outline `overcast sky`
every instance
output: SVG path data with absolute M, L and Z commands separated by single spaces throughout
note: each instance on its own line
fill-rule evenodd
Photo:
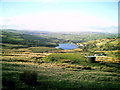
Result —
M 2 0 L 0 3 L 0 8 L 1 6 L 0 13 L 0 24 L 1 24 L 0 28 L 19 29 L 35 30 L 56 31 L 91 31 L 102 32 L 117 32 L 118 30 L 118 0 L 74 0 L 38 0 L 40 1 L 34 0 L 25 0 Z

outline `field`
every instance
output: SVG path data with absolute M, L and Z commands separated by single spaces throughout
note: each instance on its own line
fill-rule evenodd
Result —
M 119 38 L 107 38 L 103 39 L 91 40 L 87 42 L 78 42 L 74 44 L 78 45 L 82 44 L 87 46 L 85 47 L 81 47 L 71 50 L 65 50 L 53 48 L 59 43 L 64 41 L 58 38 L 57 39 L 53 38 L 43 38 L 43 36 L 25 35 L 23 39 L 23 34 L 17 33 L 15 32 L 17 31 L 12 31 L 11 33 L 5 32 L 1 36 L 4 37 L 3 41 L 5 42 L 1 43 L 2 47 L 2 59 L 0 62 L 1 65 L 2 63 L 2 78 L 1 76 L 2 82 L 2 89 L 11 90 L 27 89 L 38 90 L 62 90 L 60 89 L 70 90 L 77 89 L 75 90 L 84 89 L 96 89 L 100 90 L 100 89 L 104 90 L 108 89 L 116 89 L 116 90 L 120 88 L 120 64 L 119 49 L 116 47 L 119 47 L 118 42 Z M 90 58 L 86 57 L 90 55 L 96 55 L 96 58 L 94 63 L 89 62 Z M 10 38 L 8 37 L 11 37 L 14 42 L 9 42 Z M 45 39 L 45 43 L 41 43 L 44 41 Z M 64 42 L 68 42 L 68 40 L 66 41 Z M 40 41 L 43 40 L 42 42 Z
M 107 66 L 107 63 L 103 62 L 92 63 L 88 63 L 86 57 L 84 56 L 90 54 L 88 53 L 79 52 L 73 53 L 66 53 L 68 52 L 62 53 L 58 53 L 38 52 L 39 49 L 37 49 L 37 54 L 33 49 L 33 47 L 25 48 L 17 48 L 9 49 L 12 47 L 5 47 L 7 48 L 3 48 L 3 54 L 1 64 L 2 62 L 2 72 L 3 84 L 3 88 L 6 89 L 10 88 L 13 89 L 40 89 L 47 90 L 72 89 L 76 89 L 95 88 L 99 89 L 112 88 L 120 88 L 120 78 L 119 80 L 120 74 L 119 75 L 120 72 L 119 67 L 111 67 Z M 97 58 L 98 61 L 103 60 L 99 58 L 101 57 L 97 57 L 98 59 Z M 23 75 L 25 80 L 20 79 Z M 44 48 L 44 50 L 48 50 L 48 48 Z M 15 47 L 14 44 L 13 47 Z M 43 50 L 42 46 L 40 49 L 42 48 Z
M 45 90 L 50 89 L 48 90 L 63 89 L 67 89 L 90 88 L 120 88 L 119 84 L 120 84 L 119 78 L 120 74 L 113 72 L 96 70 L 77 69 L 75 68 L 67 68 L 62 64 L 57 64 L 45 63 L 40 65 L 32 63 L 14 62 L 2 62 L 3 66 L 3 88 L 8 88 L 23 89 L 21 88 L 30 89 L 41 89 Z M 36 79 L 37 77 L 37 82 L 34 86 L 34 84 L 31 84 L 35 77 L 31 78 L 28 77 L 27 76 L 32 75 L 30 76 L 34 75 L 34 73 L 37 73 Z M 21 80 L 20 76 L 25 72 L 27 72 L 27 75 L 26 77 L 26 75 L 23 77 L 29 80 L 27 81 L 21 81 Z M 12 83 L 9 85 L 10 82 L 14 82 Z M 29 84 L 26 83 L 29 82 Z M 32 71 L 33 73 L 31 73 Z M 15 87 L 12 87 L 13 86 Z

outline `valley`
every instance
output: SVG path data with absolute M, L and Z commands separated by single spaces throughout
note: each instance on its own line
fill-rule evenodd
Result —
M 2 76 L 1 78 L 3 83 L 2 87 L 3 89 L 7 89 L 9 88 L 13 90 L 19 89 L 48 90 L 52 90 L 69 89 L 73 90 L 74 89 L 82 89 L 95 88 L 99 90 L 100 89 L 119 89 L 120 87 L 120 71 L 119 42 L 120 38 L 119 40 L 118 34 L 98 33 L 95 32 L 93 33 L 82 32 L 82 34 L 80 33 L 58 33 L 60 34 L 53 32 L 34 32 L 15 30 L 1 30 L 1 38 L 2 38 L 1 42 L 2 55 L 2 59 L 0 62 L 2 66 Z M 78 46 L 78 48 L 67 50 L 66 50 L 59 48 L 55 48 L 61 43 L 71 43 Z M 94 56 L 96 57 L 95 61 L 97 62 L 93 63 L 88 63 L 89 58 L 85 57 L 90 55 Z

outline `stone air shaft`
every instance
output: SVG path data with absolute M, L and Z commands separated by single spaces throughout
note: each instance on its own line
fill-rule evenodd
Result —
M 95 63 L 96 61 L 95 62 L 96 57 L 94 56 L 87 56 L 89 64 L 90 63 Z

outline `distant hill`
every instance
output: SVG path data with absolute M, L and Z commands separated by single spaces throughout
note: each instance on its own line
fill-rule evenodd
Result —
M 116 57 L 117 56 L 118 57 L 120 53 L 119 51 L 120 49 L 120 45 L 119 47 L 120 43 L 120 41 L 119 43 L 120 39 L 118 38 L 107 38 L 105 39 L 101 39 L 89 41 L 88 42 L 78 43 L 79 47 L 83 49 L 83 51 L 87 51 L 88 52 L 101 54 L 105 55 L 106 54 L 107 55 Z M 84 46 L 79 46 L 82 45 Z
M 105 33 L 95 32 L 56 32 L 40 31 L 31 31 L 23 30 L 7 29 L 0 29 L 1 32 L 2 30 L 1 38 L 2 36 L 2 42 L 5 43 L 17 44 L 21 44 L 31 46 L 42 46 L 53 47 L 57 46 L 58 43 L 78 43 L 85 42 L 93 40 L 108 38 L 108 39 L 117 38 L 118 38 L 118 34 Z
M 107 39 L 102 39 L 94 40 L 86 42 L 81 43 L 84 44 L 86 44 L 86 46 L 88 49 L 97 50 L 103 51 L 114 50 L 118 50 L 120 48 L 119 44 L 120 44 L 119 40 L 120 40 L 119 38 L 105 38 Z
M 118 34 L 116 33 L 108 33 L 94 32 L 48 32 L 50 33 L 40 34 L 37 35 L 44 35 L 48 37 L 51 37 L 61 39 L 70 41 L 75 43 L 79 42 L 83 42 L 87 41 L 100 39 L 109 38 L 117 38 L 118 36 Z
M 77 44 L 82 51 L 89 52 L 92 54 L 96 53 L 101 54 L 106 54 L 110 56 L 118 56 L 120 52 L 119 51 L 120 45 L 119 47 L 120 42 L 119 42 L 120 40 L 117 34 L 100 33 L 94 32 L 84 32 L 75 34 L 65 33 L 52 32 L 36 31 L 35 32 L 31 31 L 19 30 L 8 29 L 4 29 L 4 30 L 0 30 L 1 31 L 2 31 L 0 37 L 2 37 L 2 40 L 0 39 L 3 44 L 4 42 L 3 46 L 7 44 L 9 45 L 12 44 L 18 45 L 20 47 L 36 47 L 40 46 L 49 47 L 54 47 L 58 46 L 59 43 L 72 43 Z M 80 45 L 82 44 L 83 46 Z M 21 45 L 23 46 L 20 46 Z
M 87 41 L 99 39 L 110 38 L 117 38 L 118 36 L 118 34 L 116 33 L 110 33 L 96 32 L 54 32 L 44 31 L 40 31 L 32 30 L 34 31 L 30 30 L 32 31 L 26 30 L 21 30 L 7 29 L 3 29 L 3 31 L 9 31 L 16 32 L 24 34 L 34 35 L 43 36 L 41 37 L 45 36 L 45 38 L 54 38 L 58 39 L 67 40 L 75 42 Z
M 48 38 L 41 36 L 33 35 L 29 34 L 25 34 L 25 32 L 22 32 L 14 30 L 3 30 L 1 35 L 2 39 L 2 43 L 17 44 L 21 44 L 31 46 L 42 46 L 53 47 L 57 46 L 56 39 Z

